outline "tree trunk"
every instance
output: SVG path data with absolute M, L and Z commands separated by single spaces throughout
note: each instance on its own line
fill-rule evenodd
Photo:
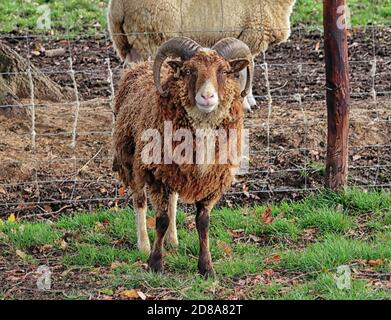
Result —
M 20 99 L 31 98 L 31 88 L 30 73 L 34 89 L 34 99 L 58 102 L 65 100 L 70 100 L 74 98 L 74 94 L 73 90 L 59 86 L 34 66 L 29 64 L 29 62 L 3 43 L 0 41 L 0 114 L 4 114 L 8 116 L 21 115 L 27 115 L 27 108 L 21 107 L 19 103 Z

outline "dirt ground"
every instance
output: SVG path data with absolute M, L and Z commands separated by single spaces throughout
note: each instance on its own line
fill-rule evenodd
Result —
M 111 99 L 110 71 L 116 84 L 122 72 L 122 66 L 106 36 L 98 36 L 93 39 L 78 38 L 68 41 L 51 37 L 26 38 L 13 34 L 1 38 L 24 57 L 30 56 L 32 63 L 61 85 L 72 87 L 73 83 L 70 74 L 69 58 L 72 57 L 78 91 L 81 101 L 77 125 L 76 146 L 72 148 L 72 136 L 75 119 L 76 104 L 72 102 L 52 103 L 45 101 L 36 101 L 36 149 L 32 150 L 31 131 L 31 119 L 0 117 L 0 217 L 14 212 L 19 216 L 29 217 L 33 214 L 53 216 L 60 213 L 70 211 L 92 210 L 100 206 L 114 206 L 118 199 L 119 184 L 111 168 L 111 135 L 113 120 L 110 103 Z M 288 43 L 270 49 L 265 56 L 268 66 L 272 103 L 269 111 L 267 97 L 264 58 L 260 57 L 257 61 L 254 92 L 259 103 L 254 112 L 246 117 L 246 128 L 250 128 L 250 173 L 240 177 L 228 195 L 221 201 L 221 205 L 242 205 L 269 200 L 294 199 L 300 198 L 306 191 L 322 187 L 324 179 L 324 163 L 326 148 L 326 116 L 322 38 L 321 31 L 295 31 Z M 349 150 L 349 184 L 366 187 L 375 186 L 390 187 L 391 173 L 391 28 L 370 28 L 366 30 L 352 30 L 349 40 L 351 85 L 351 116 Z M 53 58 L 45 56 L 44 50 L 64 47 L 66 54 Z M 127 197 L 122 197 L 117 204 L 122 205 Z M 31 101 L 25 100 L 23 104 L 29 105 Z

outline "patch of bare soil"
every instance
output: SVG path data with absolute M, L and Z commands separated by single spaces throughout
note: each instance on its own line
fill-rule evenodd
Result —
M 116 84 L 122 71 L 122 66 L 106 36 L 93 39 L 78 38 L 70 41 L 50 38 L 32 38 L 27 42 L 25 37 L 10 35 L 2 39 L 23 56 L 27 57 L 29 53 L 32 62 L 59 84 L 73 88 L 69 60 L 71 56 L 81 103 L 77 121 L 75 117 L 76 103 L 49 103 L 45 101 L 36 101 L 36 150 L 32 149 L 31 119 L 0 117 L 0 216 L 6 216 L 13 211 L 19 216 L 30 216 L 34 214 L 53 217 L 61 213 L 82 210 L 92 210 L 100 206 L 114 206 L 118 198 L 118 183 L 111 169 L 111 135 L 113 120 L 111 108 L 111 73 Z M 270 49 L 266 55 L 267 68 L 272 100 L 271 109 L 268 105 L 265 77 L 266 68 L 262 57 L 257 60 L 254 91 L 258 99 L 258 107 L 246 117 L 245 125 L 250 131 L 250 172 L 240 177 L 228 195 L 221 201 L 221 205 L 246 205 L 285 198 L 298 199 L 307 191 L 322 187 L 324 179 L 324 163 L 326 151 L 326 114 L 322 36 L 319 31 L 305 33 L 295 32 L 288 43 Z M 372 30 L 354 30 L 350 36 L 351 114 L 349 154 L 349 184 L 363 186 L 390 186 L 391 170 L 391 125 L 391 65 L 390 54 L 391 28 L 375 28 L 375 43 Z M 46 55 L 46 50 L 65 48 L 65 54 L 53 58 Z M 27 106 L 31 103 L 27 100 L 21 102 Z M 376 57 L 376 68 L 374 68 L 374 52 Z M 120 206 L 126 199 L 119 199 Z M 377 94 L 374 100 L 373 89 Z
M 0 256 L 0 273 L 1 293 L 5 299 L 39 300 L 54 299 L 88 299 L 99 296 L 99 291 L 102 287 L 102 283 L 107 272 L 98 271 L 93 268 L 74 268 L 68 269 L 62 265 L 55 253 L 35 253 L 34 262 L 25 262 L 19 258 L 11 248 L 0 248 L 3 252 Z M 43 290 L 38 287 L 37 283 L 43 283 L 43 275 L 42 271 L 46 266 L 50 266 L 50 290 Z

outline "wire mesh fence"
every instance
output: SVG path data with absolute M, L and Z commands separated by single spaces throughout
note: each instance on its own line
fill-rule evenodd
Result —
M 65 36 L 22 34 L 3 34 L 0 39 L 43 73 L 64 88 L 69 87 L 74 91 L 74 100 L 55 102 L 36 99 L 32 67 L 25 71 L 29 80 L 30 94 L 16 106 L 5 104 L 0 109 L 7 110 L 13 107 L 24 108 L 28 111 L 26 117 L 12 117 L 0 113 L 0 215 L 7 215 L 12 212 L 22 215 L 53 215 L 70 210 L 93 210 L 99 207 L 115 207 L 127 204 L 127 195 L 120 190 L 120 185 L 111 168 L 112 160 L 111 142 L 114 120 L 112 108 L 116 85 L 123 71 L 123 65 L 114 52 L 108 32 L 74 36 L 69 32 Z M 221 201 L 221 205 L 249 205 L 267 200 L 296 199 L 307 193 L 322 188 L 324 183 L 327 134 L 323 37 L 321 29 L 305 26 L 294 27 L 290 40 L 284 44 L 272 47 L 256 59 L 254 90 L 257 106 L 245 119 L 245 127 L 250 130 L 250 172 L 239 177 L 232 188 Z M 389 26 L 372 25 L 364 28 L 356 27 L 350 31 L 349 40 L 351 92 L 351 111 L 349 147 L 349 185 L 366 188 L 391 188 L 391 30 Z M 44 53 L 59 48 L 64 49 L 62 54 L 53 58 Z M 2 72 L 1 77 L 18 77 L 20 73 Z

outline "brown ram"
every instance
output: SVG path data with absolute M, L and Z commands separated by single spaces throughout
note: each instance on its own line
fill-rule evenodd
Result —
M 114 137 L 114 146 L 115 152 L 113 169 L 118 172 L 123 183 L 132 190 L 138 230 L 138 245 L 141 250 L 150 252 L 150 244 L 146 228 L 147 197 L 148 191 L 156 216 L 156 239 L 149 260 L 149 269 L 160 272 L 163 267 L 162 251 L 164 239 L 168 230 L 168 240 L 176 243 L 176 206 L 177 194 L 184 203 L 197 204 L 196 222 L 200 243 L 199 272 L 204 275 L 214 274 L 209 249 L 208 230 L 210 213 L 215 204 L 232 183 L 235 172 L 238 168 L 242 144 L 243 114 L 242 101 L 247 92 L 241 90 L 237 77 L 239 72 L 249 65 L 248 55 L 250 51 L 246 44 L 234 38 L 223 39 L 210 49 L 204 48 L 191 39 L 179 37 L 165 42 L 158 50 L 155 62 L 142 62 L 134 65 L 123 75 L 115 101 L 116 123 Z M 198 158 L 198 132 L 203 130 L 214 130 L 214 132 L 235 132 L 239 138 L 231 140 L 220 140 L 212 151 L 215 157 L 213 162 L 183 161 L 182 152 L 175 154 L 178 147 L 185 143 L 185 148 L 190 147 L 190 159 Z M 154 144 L 144 135 L 149 131 L 160 136 L 165 136 L 167 124 L 171 124 L 174 131 L 190 133 L 187 142 L 180 139 L 164 140 L 164 148 L 155 148 L 159 143 Z M 223 157 L 224 153 L 232 147 L 232 140 L 237 158 Z M 152 145 L 154 161 L 146 160 L 146 155 L 150 155 Z M 166 147 L 175 151 L 167 157 Z M 168 57 L 175 58 L 166 63 Z M 249 77 L 245 87 L 249 87 Z

